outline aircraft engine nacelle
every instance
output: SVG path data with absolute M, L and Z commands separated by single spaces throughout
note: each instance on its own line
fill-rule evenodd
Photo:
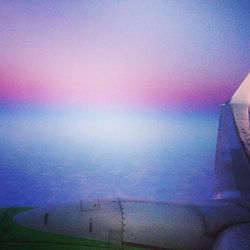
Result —
M 176 204 L 121 200 L 109 201 L 82 201 L 63 204 L 29 210 L 16 215 L 15 219 L 18 224 L 28 228 L 54 234 L 77 237 L 92 240 L 104 242 L 108 243 L 108 248 L 112 248 L 112 244 L 115 244 L 115 249 L 123 249 L 123 245 L 128 249 L 143 248 L 154 249 L 158 248 L 163 249 L 211 249 L 218 234 L 224 229 L 232 225 L 250 221 L 250 214 L 248 210 L 249 204 L 240 204 L 240 206 L 229 202 L 215 201 L 211 201 L 207 203 Z M 224 235 L 218 238 L 218 249 L 226 249 L 224 248 L 219 248 L 225 237 L 229 237 Z
M 245 250 L 250 249 L 250 233 L 249 235 L 250 229 L 250 223 L 243 223 L 245 224 L 241 224 L 229 227 L 220 233 L 217 238 L 214 245 L 213 250 L 239 250 L 237 249 Z

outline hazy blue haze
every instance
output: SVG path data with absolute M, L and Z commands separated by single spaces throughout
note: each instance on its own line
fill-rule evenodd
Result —
M 113 113 L 105 112 L 33 112 L 6 112 L 0 114 L 0 206 L 27 205 L 42 205 L 48 203 L 82 199 L 123 197 L 122 198 L 150 200 L 178 200 L 178 201 L 207 199 L 211 197 L 212 189 L 214 161 L 217 127 L 217 114 L 202 112 L 178 112 L 174 113 L 168 112 Z

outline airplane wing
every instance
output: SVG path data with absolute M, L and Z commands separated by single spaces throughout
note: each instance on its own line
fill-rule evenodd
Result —
M 214 198 L 219 199 L 250 198 L 250 132 L 249 117 L 250 95 L 250 72 L 229 102 L 221 106 L 221 111 L 219 123 L 215 164 L 215 175 Z

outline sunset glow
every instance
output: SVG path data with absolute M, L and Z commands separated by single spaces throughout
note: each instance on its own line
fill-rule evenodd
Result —
M 216 105 L 232 94 L 238 84 L 250 69 L 249 53 L 250 49 L 249 36 L 249 10 L 250 6 L 248 1 L 241 2 L 219 1 L 212 4 L 208 1 L 73 1 L 48 1 L 36 2 L 14 1 L 1 1 L 0 6 L 0 27 L 1 31 L 0 48 L 0 99 L 2 103 L 7 103 L 70 106 L 127 106 L 152 107 L 179 106 L 188 105 L 194 107 L 207 107 Z

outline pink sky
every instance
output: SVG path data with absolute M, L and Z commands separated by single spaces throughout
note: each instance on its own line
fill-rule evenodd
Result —
M 171 1 L 111 1 L 107 2 L 93 1 L 74 2 L 69 1 L 33 3 L 19 1 L 1 2 L 0 15 L 0 27 L 2 35 L 0 50 L 0 101 L 5 102 L 58 105 L 91 105 L 168 106 L 178 106 L 187 105 L 201 107 L 213 106 L 222 102 L 231 95 L 248 72 L 250 68 L 249 52 L 250 48 L 249 13 L 248 15 L 249 4 L 224 1 L 209 4 L 204 1 L 185 2 Z

